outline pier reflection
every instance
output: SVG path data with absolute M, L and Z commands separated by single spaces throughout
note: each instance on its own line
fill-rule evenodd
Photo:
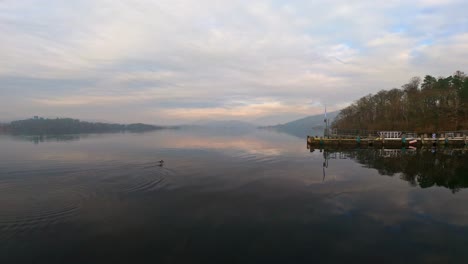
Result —
M 380 175 L 390 176 L 392 177 L 397 176 L 401 179 L 407 181 L 410 185 L 425 188 L 436 186 L 448 188 L 454 193 L 464 188 L 468 188 L 468 148 L 458 149 L 449 148 L 441 149 L 432 148 L 420 149 L 403 149 L 345 149 L 339 150 L 327 149 L 323 150 L 324 163 L 324 178 L 325 176 L 325 163 L 327 168 L 329 164 L 332 166 L 332 162 L 328 163 L 330 159 L 349 159 L 357 162 L 367 168 L 376 169 Z

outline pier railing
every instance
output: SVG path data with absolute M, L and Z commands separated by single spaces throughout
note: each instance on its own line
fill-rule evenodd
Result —
M 442 138 L 462 138 L 468 135 L 468 130 L 461 130 L 459 131 L 441 131 L 439 136 Z
M 377 131 L 373 130 L 350 129 L 349 129 L 332 129 L 331 137 L 356 137 L 358 136 L 363 137 L 367 137 L 371 136 L 374 137 L 378 136 Z
M 415 138 L 432 138 L 434 133 L 436 138 L 449 138 L 453 139 L 458 138 L 460 139 L 468 136 L 468 130 L 450 131 L 440 131 L 432 133 L 419 133 L 412 131 L 392 131 L 372 130 L 350 129 L 332 129 L 329 137 L 334 138 L 354 138 L 358 137 L 363 138 L 400 138 L 404 137 L 408 139 Z

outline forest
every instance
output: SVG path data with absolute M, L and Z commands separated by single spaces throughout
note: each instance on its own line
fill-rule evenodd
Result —
M 421 133 L 429 133 L 443 131 L 449 131 L 468 130 L 468 77 L 464 72 L 456 71 L 453 75 L 446 77 L 434 77 L 427 74 L 422 80 L 419 76 L 411 78 L 408 83 L 402 85 L 400 89 L 382 90 L 375 94 L 370 94 L 359 99 L 349 106 L 341 110 L 332 124 L 332 128 L 347 130 L 347 129 L 366 130 L 387 130 L 410 131 Z
M 126 125 L 124 124 L 95 123 L 91 122 L 81 121 L 77 119 L 67 118 L 57 118 L 53 119 L 45 118 L 35 117 L 30 119 L 14 121 L 8 124 L 0 124 L 0 132 L 18 134 L 38 135 L 55 134 L 68 134 L 91 133 L 114 132 L 122 132 L 124 131 L 139 132 L 168 128 L 170 127 L 164 127 L 139 123 Z

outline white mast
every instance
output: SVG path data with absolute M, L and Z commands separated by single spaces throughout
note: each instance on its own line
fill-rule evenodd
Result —
M 325 103 L 324 114 L 324 120 L 325 126 L 324 137 L 325 137 L 329 136 L 328 129 L 328 125 L 327 112 L 326 105 Z

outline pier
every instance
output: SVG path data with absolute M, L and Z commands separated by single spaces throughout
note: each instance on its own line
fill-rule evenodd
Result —
M 365 137 L 360 136 L 338 135 L 334 135 L 326 137 L 319 137 L 307 136 L 307 144 L 308 148 L 317 148 L 332 147 L 349 148 L 358 147 L 362 148 L 371 147 L 375 147 L 379 148 L 384 147 L 392 148 L 411 147 L 436 147 L 440 146 L 451 147 L 463 147 L 467 146 L 468 140 L 467 134 L 461 133 L 450 133 L 440 134 L 437 136 L 430 137 L 426 135 L 422 135 L 418 137 L 412 137 L 414 136 L 407 137 L 403 134 L 394 132 L 391 137 L 381 137 L 378 135 L 375 136 L 369 135 Z

